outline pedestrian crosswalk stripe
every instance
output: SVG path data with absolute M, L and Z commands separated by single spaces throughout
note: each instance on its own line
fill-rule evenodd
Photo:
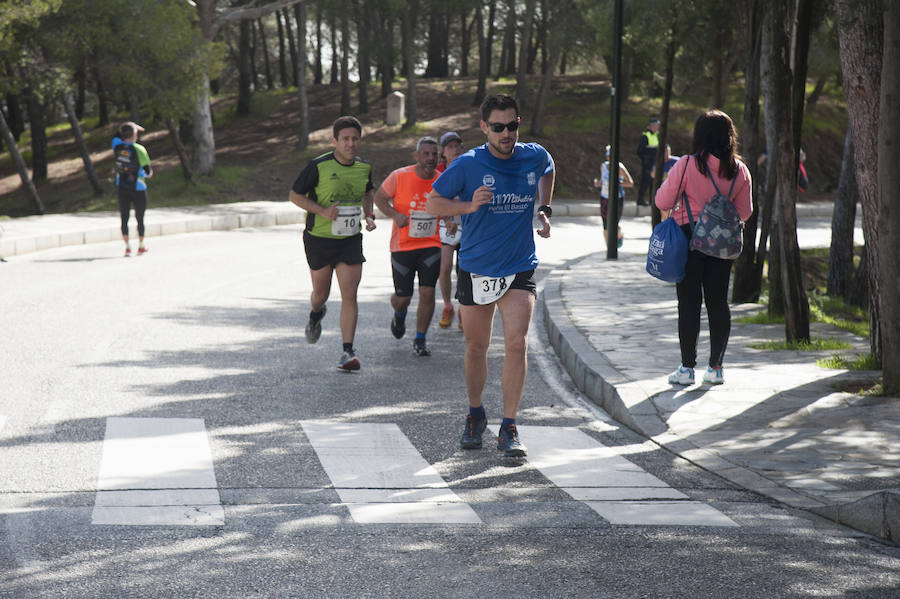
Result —
M 582 500 L 604 518 L 614 524 L 737 526 L 734 522 L 712 507 L 701 502 L 687 501 L 637 501 L 651 499 L 690 499 L 685 495 L 619 454 L 615 448 L 606 446 L 575 427 L 517 426 L 520 438 L 528 448 L 528 462 L 552 482 L 578 500 Z
M 661 525 L 735 527 L 739 525 L 711 506 L 701 502 L 693 501 L 669 502 L 596 502 L 590 501 L 586 503 L 611 524 L 626 525 Z
M 448 523 L 477 524 L 482 521 L 472 508 L 455 494 L 434 468 L 423 458 L 396 424 L 376 423 L 348 423 L 321 421 L 302 421 L 301 425 L 341 500 L 347 506 L 354 521 L 361 523 Z
M 224 511 L 221 505 L 205 425 L 202 419 L 164 418 L 115 418 L 107 419 L 96 498 L 92 518 L 93 524 L 130 525 L 224 525 Z

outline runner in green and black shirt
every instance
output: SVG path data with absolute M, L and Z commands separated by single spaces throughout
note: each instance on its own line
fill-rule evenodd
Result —
M 309 343 L 315 343 L 321 335 L 321 322 L 326 312 L 326 303 L 331 289 L 332 273 L 336 274 L 342 299 L 340 322 L 344 350 L 337 367 L 346 370 L 359 370 L 360 362 L 353 347 L 358 314 L 357 291 L 361 278 L 362 264 L 365 260 L 362 250 L 361 221 L 365 220 L 367 232 L 375 229 L 373 206 L 373 188 L 370 165 L 356 157 L 361 135 L 361 124 L 355 117 L 343 116 L 333 123 L 333 151 L 311 160 L 297 178 L 290 193 L 290 201 L 307 211 L 306 227 L 303 236 L 313 287 L 310 300 L 311 310 L 306 330 L 306 338 Z

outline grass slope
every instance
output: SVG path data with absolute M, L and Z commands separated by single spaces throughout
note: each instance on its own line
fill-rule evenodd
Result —
M 295 88 L 254 93 L 250 116 L 236 117 L 234 97 L 219 97 L 214 102 L 217 168 L 213 177 L 203 178 L 194 186 L 184 183 L 180 165 L 166 130 L 160 124 L 146 121 L 142 142 L 148 147 L 156 174 L 150 183 L 151 206 L 202 204 L 264 199 L 285 200 L 292 181 L 308 159 L 330 149 L 330 125 L 340 112 L 340 89 L 335 86 L 316 86 L 309 90 L 310 119 L 313 132 L 308 150 L 296 150 L 299 104 Z M 604 146 L 609 142 L 609 80 L 580 76 L 565 76 L 554 79 L 544 134 L 538 138 L 530 133 L 532 108 L 524 105 L 520 141 L 539 141 L 553 154 L 557 165 L 556 198 L 598 199 L 590 181 L 598 174 Z M 359 155 L 373 164 L 376 186 L 393 169 L 411 163 L 414 144 L 423 135 L 437 136 L 450 129 L 460 133 L 468 147 L 483 143 L 477 108 L 471 105 L 477 81 L 471 79 L 421 80 L 417 87 L 419 117 L 417 126 L 409 130 L 384 125 L 385 101 L 379 97 L 380 86 L 369 87 L 370 111 L 360 116 L 366 131 Z M 96 118 L 86 118 L 82 124 L 98 175 L 104 180 L 105 195 L 93 196 L 66 123 L 48 128 L 50 179 L 37 187 L 48 212 L 115 210 L 112 158 L 109 145 L 117 124 L 98 127 Z M 846 111 L 838 96 L 824 97 L 807 119 L 808 168 L 814 193 L 802 199 L 830 199 L 839 170 Z M 635 149 L 649 115 L 658 113 L 661 99 L 632 96 L 622 109 L 622 160 L 637 179 L 641 175 Z M 670 120 L 670 143 L 676 155 L 689 151 L 691 130 L 697 114 L 706 108 L 705 90 L 693 90 L 673 99 Z M 0 153 L 0 215 L 21 216 L 33 213 L 20 188 L 20 183 L 8 153 Z M 740 85 L 734 85 L 725 107 L 740 129 L 743 99 Z M 503 80 L 489 83 L 489 93 L 515 93 L 515 81 Z M 18 144 L 23 150 L 29 147 L 27 131 Z M 394 88 L 405 92 L 405 82 L 395 82 Z M 533 80 L 532 98 L 539 81 Z M 30 160 L 30 151 L 25 151 L 26 162 Z

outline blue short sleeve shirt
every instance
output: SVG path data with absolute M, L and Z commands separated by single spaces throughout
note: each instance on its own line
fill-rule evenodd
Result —
M 532 227 L 534 207 L 538 192 L 538 182 L 542 176 L 554 172 L 554 163 L 546 149 L 535 143 L 517 143 L 511 157 L 505 160 L 494 157 L 485 145 L 473 149 L 454 160 L 431 186 L 441 196 L 471 202 L 474 192 L 483 185 L 490 187 L 494 195 L 491 203 L 481 206 L 476 213 L 462 215 L 462 230 L 458 261 L 461 268 L 469 272 L 493 277 L 506 276 L 534 269 L 538 265 Z

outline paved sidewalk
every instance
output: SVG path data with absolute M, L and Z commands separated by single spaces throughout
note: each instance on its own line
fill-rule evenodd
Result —
M 900 539 L 900 398 L 863 398 L 836 390 L 837 383 L 874 379 L 881 373 L 820 369 L 815 362 L 836 352 L 763 351 L 749 348 L 752 342 L 783 339 L 783 325 L 739 324 L 736 319 L 760 310 L 759 304 L 732 306 L 733 325 L 725 362 L 725 385 L 700 385 L 710 347 L 704 314 L 698 349 L 697 384 L 686 388 L 668 384 L 667 377 L 680 363 L 675 286 L 657 281 L 644 272 L 646 255 L 620 254 L 617 261 L 607 260 L 605 252 L 586 256 L 552 272 L 546 279 L 542 296 L 545 321 L 552 344 L 578 387 L 616 419 L 677 454 L 743 488 L 753 490 L 795 508 L 806 509 L 895 543 Z M 843 339 L 853 346 L 843 354 L 869 353 L 869 342 L 830 325 L 812 323 L 812 336 Z

